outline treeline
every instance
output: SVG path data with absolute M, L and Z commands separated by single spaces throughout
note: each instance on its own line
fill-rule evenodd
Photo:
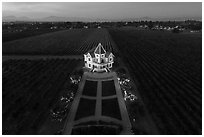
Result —
M 2 29 L 3 34 L 2 38 L 3 42 L 5 42 L 23 38 L 42 34 L 61 30 L 73 29 L 77 29 L 100 28 L 115 28 L 126 27 L 130 26 L 131 27 L 135 27 L 141 29 L 163 30 L 168 30 L 177 33 L 184 31 L 184 30 L 189 31 L 201 31 L 202 29 L 202 22 L 200 21 L 188 20 L 186 21 L 179 21 L 181 22 L 175 21 L 146 21 L 142 21 L 122 22 L 3 22 Z
M 117 22 L 3 22 L 3 26 L 2 28 L 3 30 L 14 29 L 30 29 L 54 29 L 81 28 L 98 28 L 102 27 L 105 28 L 114 27 L 133 26 L 137 27 L 146 25 L 150 29 L 156 26 L 171 27 L 181 26 L 183 28 L 193 30 L 201 30 L 202 28 L 202 22 L 200 21 L 191 20 L 187 20 L 185 21 L 139 21 L 123 22 L 125 21 Z

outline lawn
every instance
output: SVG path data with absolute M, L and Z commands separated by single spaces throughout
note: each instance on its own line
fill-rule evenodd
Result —
M 75 116 L 75 120 L 77 120 L 84 117 L 93 116 L 95 113 L 96 100 L 93 100 L 81 98 L 79 104 L 76 115 Z
M 117 94 L 116 93 L 115 87 L 114 80 L 111 80 L 107 81 L 102 81 L 102 96 L 109 96 Z
M 86 80 L 85 83 L 83 91 L 83 95 L 90 96 L 94 96 L 95 97 L 97 93 L 97 81 L 92 81 Z
M 102 102 L 102 115 L 111 117 L 121 120 L 121 117 L 120 110 L 117 98 L 113 98 L 115 99 L 103 99 Z

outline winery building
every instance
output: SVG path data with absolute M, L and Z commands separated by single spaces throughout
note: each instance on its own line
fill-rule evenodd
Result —
M 106 51 L 103 47 L 101 43 L 100 42 L 96 48 L 91 50 L 84 54 L 85 67 L 89 68 L 92 72 L 101 72 L 106 71 L 106 72 L 110 71 L 111 67 L 112 68 L 114 61 L 114 55 L 110 52 L 106 52 Z

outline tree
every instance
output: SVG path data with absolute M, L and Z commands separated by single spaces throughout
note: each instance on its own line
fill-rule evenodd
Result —
M 153 22 L 151 21 L 149 21 L 148 24 L 149 29 L 152 29 L 153 27 Z

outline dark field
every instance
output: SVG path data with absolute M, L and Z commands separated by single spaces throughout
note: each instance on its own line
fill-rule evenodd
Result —
M 127 54 L 124 54 L 125 53 L 132 53 L 136 54 L 138 52 L 142 52 L 151 56 L 151 55 L 155 57 L 161 58 L 165 61 L 167 65 L 173 64 L 178 68 L 185 72 L 189 75 L 193 75 L 195 79 L 198 79 L 201 83 L 202 59 L 202 34 L 200 33 L 195 34 L 189 33 L 182 33 L 176 34 L 168 32 L 158 31 L 145 30 L 127 29 L 123 28 L 125 29 L 113 29 L 109 30 L 109 32 L 116 43 L 121 52 L 124 52 L 123 55 L 127 55 L 123 57 L 128 58 Z M 152 58 L 148 57 L 150 58 L 148 59 L 154 59 Z M 132 52 L 129 51 L 132 50 Z
M 55 31 L 59 31 L 59 30 L 43 29 L 39 30 L 33 29 L 34 30 L 29 30 L 21 32 L 14 32 L 10 33 L 12 32 L 7 32 L 3 31 L 2 40 L 3 43 L 6 42 L 15 40 L 24 38 L 28 37 L 35 36 L 47 33 L 51 33 Z
M 37 36 L 13 41 L 9 42 L 3 43 L 3 54 L 9 55 L 7 54 L 24 55 L 58 55 L 71 54 L 75 52 L 73 51 L 71 53 L 70 49 L 74 49 L 73 50 L 76 48 L 79 47 L 80 43 L 85 39 L 92 30 L 85 30 L 75 29 L 77 30 L 72 30 L 60 31 Z
M 158 128 L 161 134 L 202 134 L 202 79 L 202 45 L 201 34 L 174 34 L 166 32 L 128 29 L 111 29 L 110 33 L 113 39 L 116 43 L 122 56 L 136 83 L 138 89 L 146 106 Z
M 73 30 L 68 30 L 60 31 L 32 37 L 21 39 L 3 43 L 2 54 L 5 55 L 81 55 L 85 53 L 94 47 L 95 47 L 99 44 L 97 43 L 102 43 L 107 50 L 110 51 L 116 52 L 116 50 L 112 43 L 111 39 L 107 30 L 105 29 L 71 29 Z
M 142 30 L 137 30 L 133 28 L 119 28 L 117 29 L 76 29 L 56 32 L 17 40 L 3 43 L 2 47 L 3 55 L 78 55 L 83 56 L 83 54 L 101 42 L 104 47 L 109 51 L 113 51 L 114 55 L 121 58 L 130 72 L 138 89 L 144 103 L 150 115 L 158 129 L 160 134 L 202 134 L 202 33 L 181 33 L 177 34 L 164 31 Z M 64 84 L 69 78 L 69 74 L 79 62 L 78 60 L 55 59 L 45 60 L 39 60 L 34 61 L 24 60 L 12 60 L 3 62 L 2 90 L 3 106 L 2 114 L 3 116 L 3 133 L 8 134 L 35 134 L 35 133 L 48 115 L 49 110 L 56 101 Z M 103 100 L 103 114 L 120 119 L 119 110 L 115 100 Z M 92 109 L 84 107 L 85 112 L 80 112 L 79 118 L 88 113 L 93 113 Z M 95 105 L 95 103 L 82 100 L 82 108 L 85 102 L 89 105 Z M 112 94 L 112 89 L 111 92 L 103 92 L 103 96 Z
M 10 60 L 3 62 L 2 91 L 2 100 L 3 98 L 2 113 L 3 118 L 2 120 L 3 130 L 2 128 L 3 134 L 36 134 L 38 130 L 41 126 L 46 120 L 49 115 L 50 110 L 57 101 L 61 93 L 65 90 L 65 85 L 70 73 L 79 62 L 78 60 L 65 60 L 61 59 L 39 60 L 33 60 L 33 61 L 24 59 L 26 60 Z

